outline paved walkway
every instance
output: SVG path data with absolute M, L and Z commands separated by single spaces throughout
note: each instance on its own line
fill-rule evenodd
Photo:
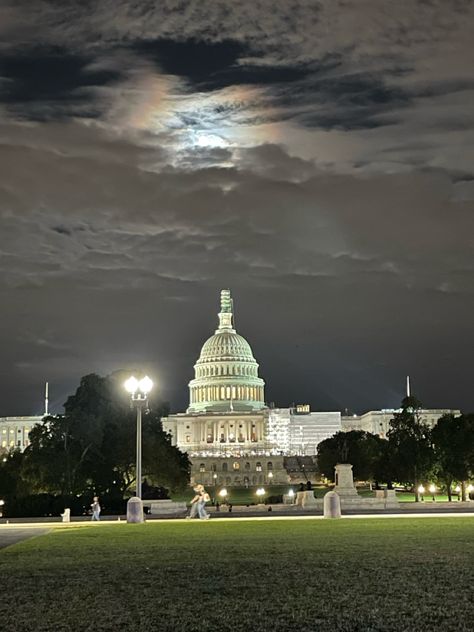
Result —
M 31 527 L 33 526 L 24 527 L 2 526 L 0 529 L 0 549 L 4 548 L 11 545 L 26 539 L 46 533 L 50 529 L 42 527 Z
M 52 522 L 39 524 L 34 522 L 18 524 L 0 525 L 0 548 L 24 539 L 45 533 L 52 529 L 67 529 L 88 528 L 99 529 L 103 527 L 115 525 L 119 527 L 127 524 L 126 519 L 95 522 L 72 519 L 71 523 Z M 447 518 L 470 518 L 474 521 L 474 513 L 457 511 L 449 512 L 441 512 L 405 513 L 391 514 L 387 513 L 357 514 L 343 514 L 341 520 L 378 519 Z M 325 520 L 323 515 L 273 515 L 269 513 L 257 515 L 235 515 L 227 513 L 211 517 L 211 522 L 256 521 L 262 521 L 283 520 L 287 521 L 310 520 Z M 209 524 L 206 520 L 195 520 L 187 521 L 181 518 L 148 518 L 146 522 L 168 522 L 194 524 L 198 523 Z M 9 542 L 8 532 L 17 533 L 16 538 L 14 534 Z

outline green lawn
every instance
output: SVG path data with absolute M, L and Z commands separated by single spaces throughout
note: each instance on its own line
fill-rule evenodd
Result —
M 0 601 L 0 629 L 4 632 L 60 632 L 84 630 L 151 631 L 318 631 L 472 631 L 474 618 L 474 520 L 467 518 L 387 518 L 383 519 L 238 521 L 150 522 L 144 525 L 102 524 L 56 530 L 46 535 L 0 551 L 2 594 Z

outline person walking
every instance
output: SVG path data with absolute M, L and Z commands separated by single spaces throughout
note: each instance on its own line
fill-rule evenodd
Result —
M 198 515 L 201 520 L 205 520 L 210 518 L 210 515 L 206 512 L 205 508 L 206 502 L 210 502 L 210 496 L 205 490 L 204 485 L 198 485 L 198 492 L 200 495 L 198 502 Z
M 186 519 L 191 519 L 196 518 L 199 514 L 199 506 L 198 504 L 201 499 L 200 485 L 196 485 L 193 489 L 195 493 L 195 495 L 191 501 L 190 512 Z
M 91 505 L 92 512 L 92 516 L 91 520 L 94 521 L 100 521 L 100 516 L 101 508 L 99 503 L 99 499 L 96 495 L 95 497 L 94 495 L 93 502 Z

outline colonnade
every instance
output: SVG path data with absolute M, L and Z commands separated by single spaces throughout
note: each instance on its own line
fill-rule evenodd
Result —
M 199 423 L 198 438 L 199 443 L 208 445 L 212 444 L 231 443 L 255 443 L 264 441 L 264 424 L 263 420 L 250 420 L 234 418 L 235 419 L 207 420 L 202 420 L 194 424 Z
M 190 403 L 214 402 L 221 401 L 251 401 L 264 402 L 264 386 L 227 386 L 221 385 L 219 386 L 198 386 L 190 388 Z

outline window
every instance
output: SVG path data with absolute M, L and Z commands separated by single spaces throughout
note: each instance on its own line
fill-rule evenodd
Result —
M 240 470 L 240 463 L 237 461 L 236 460 L 233 464 L 233 470 Z
M 211 469 L 212 472 L 216 472 L 217 470 L 217 466 L 214 462 L 214 464 L 212 464 Z
M 222 465 L 222 470 L 223 472 L 227 472 L 228 470 L 228 464 L 224 462 Z
M 257 472 L 261 472 L 262 470 L 262 466 L 260 462 L 257 462 L 256 465 L 256 470 Z
M 191 438 L 190 435 L 186 435 L 185 439 L 186 443 L 190 443 L 191 442 Z
M 199 469 L 200 473 L 204 473 L 206 471 L 205 464 L 203 463 L 201 463 L 199 467 Z
M 273 469 L 273 464 L 272 462 L 268 462 L 267 465 L 267 469 L 268 471 L 272 471 Z
M 250 470 L 250 464 L 251 463 L 247 462 L 245 464 L 245 470 L 248 471 Z

